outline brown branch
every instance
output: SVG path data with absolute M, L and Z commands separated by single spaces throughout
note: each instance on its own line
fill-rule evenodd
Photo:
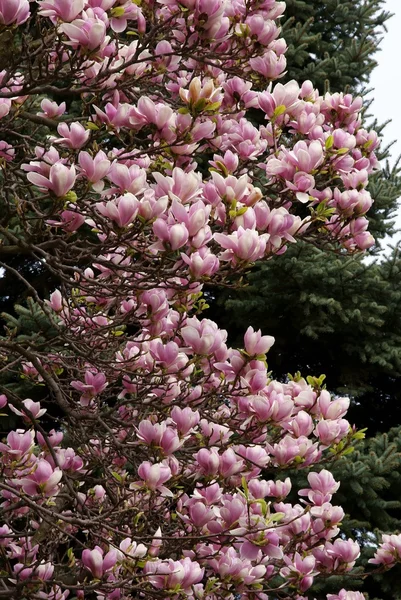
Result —
M 19 117 L 24 118 L 34 123 L 46 126 L 51 129 L 56 130 L 59 123 L 55 120 L 42 116 L 34 114 L 24 111 L 19 111 L 16 116 Z

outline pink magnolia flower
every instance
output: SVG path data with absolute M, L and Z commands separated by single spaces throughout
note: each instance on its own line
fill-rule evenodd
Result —
M 108 178 L 116 187 L 115 191 L 119 191 L 121 193 L 129 192 L 135 195 L 144 191 L 146 187 L 146 171 L 134 164 L 129 167 L 127 165 L 116 162 L 114 162 L 111 166 L 110 170 L 108 174 Z
M 66 43 L 70 45 L 75 49 L 81 46 L 90 50 L 98 49 L 106 40 L 106 26 L 104 22 L 98 19 L 88 18 L 86 20 L 80 19 L 76 19 L 69 23 L 64 23 L 58 29 L 67 36 L 70 41 Z
M 12 541 L 13 537 L 9 537 L 7 536 L 10 534 L 13 536 L 13 532 L 11 528 L 7 525 L 2 525 L 4 526 L 0 526 L 0 546 L 8 546 L 8 544 Z
M 36 432 L 36 435 L 38 442 L 42 448 L 47 448 L 48 444 L 53 448 L 59 446 L 62 442 L 64 435 L 60 430 L 56 432 L 53 428 L 47 435 L 45 440 L 44 436 L 40 432 Z
M 28 567 L 22 563 L 18 563 L 13 566 L 13 573 L 16 578 L 17 581 L 24 581 L 28 580 L 32 578 L 33 568 Z
M 262 55 L 257 57 L 249 59 L 249 64 L 252 69 L 258 73 L 262 74 L 265 77 L 272 80 L 276 79 L 282 75 L 285 69 L 286 65 L 286 58 L 282 55 L 278 56 L 273 50 L 269 50 Z
M 250 35 L 256 37 L 259 43 L 267 47 L 279 34 L 279 30 L 276 24 L 273 20 L 268 20 L 261 14 L 256 14 L 250 16 L 246 18 L 245 23 L 249 28 L 250 32 Z
M 266 234 L 259 235 L 258 231 L 246 229 L 240 227 L 233 234 L 229 235 L 221 233 L 215 233 L 214 238 L 222 247 L 226 249 L 220 256 L 220 260 L 232 262 L 235 266 L 240 261 L 252 262 L 262 258 L 265 252 L 267 243 L 270 235 Z
M 314 430 L 315 434 L 323 445 L 328 446 L 334 442 L 339 442 L 348 432 L 350 428 L 350 425 L 348 421 L 344 419 L 339 419 L 335 420 L 321 420 L 316 426 Z
M 156 589 L 167 590 L 171 590 L 177 587 L 185 591 L 189 591 L 194 584 L 198 583 L 203 579 L 204 569 L 200 567 L 199 563 L 193 561 L 188 557 L 177 561 L 170 559 L 164 561 L 160 560 L 147 562 L 144 568 L 144 573 L 147 575 L 150 582 Z
M 186 263 L 193 278 L 198 279 L 205 276 L 210 277 L 218 271 L 220 264 L 219 260 L 216 256 L 206 249 L 203 248 L 199 251 L 194 252 L 189 255 L 181 253 L 182 260 Z
M 185 225 L 178 223 L 172 225 L 168 225 L 163 219 L 159 218 L 153 223 L 153 230 L 156 236 L 163 242 L 168 243 L 173 251 L 178 249 L 184 246 L 187 242 L 189 237 L 189 233 Z
M 0 101 L 0 118 L 2 118 L 8 115 L 10 111 L 12 105 L 12 101 L 10 99 L 6 98 L 1 98 Z
M 47 581 L 52 578 L 54 571 L 54 565 L 49 562 L 45 563 L 45 561 L 41 561 L 34 569 L 32 574 L 34 579 L 38 579 L 41 581 Z
M 200 174 L 194 172 L 186 173 L 181 169 L 175 166 L 170 177 L 158 172 L 153 173 L 153 176 L 157 183 L 155 190 L 157 198 L 166 195 L 172 200 L 176 199 L 183 204 L 193 203 L 197 197 L 201 194 L 202 190 L 201 185 L 201 178 Z
M 36 172 L 28 172 L 27 179 L 34 185 L 42 189 L 47 189 L 53 192 L 58 197 L 65 196 L 74 186 L 76 178 L 76 173 L 74 165 L 70 167 L 58 162 L 50 167 L 48 178 Z
M 2 394 L 0 396 L 0 409 L 4 408 L 7 404 L 8 400 L 6 395 Z
M 295 459 L 302 462 L 306 465 L 317 461 L 319 457 L 319 453 L 317 450 L 317 444 L 313 444 L 312 441 L 304 436 L 300 436 L 299 438 L 294 438 L 290 435 L 285 435 L 280 441 L 272 446 L 270 444 L 266 444 L 268 451 L 273 455 L 277 465 L 285 465 L 291 463 Z
M 225 3 L 220 0 L 199 0 L 195 4 L 195 22 L 197 26 L 202 32 L 202 36 L 212 40 L 216 39 L 220 39 L 225 36 L 229 26 L 229 21 L 225 14 Z
M 104 184 L 103 179 L 109 174 L 111 163 L 104 152 L 100 150 L 93 158 L 87 151 L 81 151 L 78 156 L 78 161 L 81 168 L 81 174 L 85 176 L 88 181 L 92 184 L 95 191 L 102 191 Z
M 32 474 L 19 480 L 18 479 L 12 480 L 16 485 L 21 486 L 25 493 L 31 495 L 37 495 L 52 496 L 56 494 L 58 490 L 58 484 L 61 479 L 63 474 L 60 468 L 53 468 L 45 459 L 39 459 Z
M 322 144 L 318 141 L 313 141 L 308 144 L 303 141 L 299 141 L 295 145 L 292 151 L 289 152 L 287 156 L 290 163 L 297 167 L 301 172 L 310 173 L 320 165 L 322 164 L 324 157 Z
M 70 592 L 69 590 L 62 591 L 61 587 L 54 585 L 49 592 L 39 591 L 37 593 L 37 598 L 40 600 L 67 600 L 68 596 L 69 596 Z M 79 598 L 78 595 L 79 591 L 77 591 L 77 598 Z
M 179 93 L 181 100 L 191 106 L 196 104 L 201 99 L 208 101 L 212 103 L 220 101 L 221 95 L 220 88 L 215 89 L 213 81 L 209 80 L 203 83 L 198 77 L 194 77 L 189 85 L 188 90 L 180 88 Z
M 233 448 L 229 448 L 220 455 L 219 460 L 219 472 L 222 477 L 226 478 L 236 474 L 244 471 L 244 462 L 236 453 Z
M 312 431 L 313 431 L 314 425 L 312 418 L 307 412 L 301 410 L 294 418 L 282 423 L 283 428 L 291 433 L 295 437 L 305 436 L 309 436 Z
M 225 354 L 226 348 L 225 342 L 227 338 L 227 332 L 219 329 L 215 323 L 207 319 L 200 321 L 195 317 L 187 319 L 186 325 L 182 327 L 180 332 L 185 344 L 191 349 L 193 353 L 206 356 L 212 354 L 221 353 Z
M 178 431 L 181 435 L 185 435 L 189 432 L 199 423 L 200 417 L 199 411 L 194 411 L 189 407 L 181 408 L 177 406 L 174 406 L 171 412 L 171 417 L 176 425 Z
M 85 0 L 44 0 L 39 2 L 39 14 L 51 18 L 53 23 L 57 23 L 57 18 L 65 22 L 69 22 L 73 20 L 83 11 L 85 4 Z
M 211 568 L 218 574 L 223 577 L 229 577 L 238 584 L 243 584 L 248 585 L 254 583 L 260 583 L 262 582 L 267 570 L 264 565 L 253 566 L 252 562 L 244 556 L 240 556 L 232 546 L 228 548 L 225 548 L 217 558 L 210 559 L 208 562 Z
M 143 420 L 139 425 L 137 435 L 140 440 L 149 445 L 153 445 L 161 448 L 167 455 L 171 454 L 181 446 L 181 444 L 176 431 L 172 428 L 167 426 L 165 422 L 160 424 L 156 423 L 154 424 L 147 420 Z
M 161 547 L 163 542 L 162 531 L 160 527 L 156 530 L 156 531 L 152 539 L 151 545 L 148 552 L 149 556 L 155 557 L 159 555 Z
M 129 115 L 129 123 L 135 128 L 140 128 L 146 124 L 151 124 L 156 125 L 158 129 L 163 129 L 173 116 L 173 110 L 168 106 L 162 103 L 156 104 L 148 96 L 142 96 L 138 101 L 137 106 L 132 108 Z
M 373 558 L 369 560 L 370 563 L 378 565 L 391 566 L 397 562 L 401 562 L 401 535 L 394 535 L 383 534 L 382 541 L 377 550 Z
M 365 596 L 362 592 L 354 591 L 347 591 L 343 589 L 337 594 L 328 594 L 327 596 L 327 600 L 365 600 Z
M 259 94 L 258 100 L 259 106 L 266 114 L 270 118 L 272 118 L 277 107 L 285 107 L 286 112 L 290 112 L 293 108 L 299 104 L 300 89 L 298 83 L 293 80 L 284 85 L 279 83 L 275 85 L 272 92 L 267 91 Z
M 55 448 L 55 454 L 57 459 L 57 463 L 64 472 L 74 473 L 81 470 L 84 464 L 82 458 L 76 454 L 72 448 Z M 48 462 L 54 467 L 56 466 L 52 456 L 50 454 L 47 458 Z
M 97 210 L 104 216 L 117 223 L 118 227 L 126 227 L 133 222 L 138 213 L 139 207 L 139 203 L 136 197 L 132 193 L 127 193 L 122 196 L 106 203 L 96 203 Z
M 9 144 L 6 142 L 2 140 L 0 140 L 0 157 L 4 159 L 4 160 L 8 162 L 13 160 L 15 155 L 15 151 L 13 147 Z
M 13 25 L 11 24 L 19 25 L 23 24 L 30 16 L 30 8 L 28 0 L 0 0 L 0 24 L 7 25 Z
M 26 409 L 30 412 L 35 419 L 39 419 L 42 415 L 46 413 L 47 409 L 40 408 L 40 402 L 35 402 L 30 399 L 25 399 L 22 403 Z M 10 405 L 10 409 L 16 414 L 23 417 L 26 421 L 30 422 L 30 418 L 27 413 L 25 413 L 23 409 L 21 411 L 16 408 L 12 405 Z
M 245 348 L 246 352 L 251 356 L 263 355 L 267 353 L 274 343 L 275 339 L 271 336 L 261 336 L 261 330 L 256 331 L 250 326 L 247 330 L 244 336 L 244 340 Z
M 330 502 L 322 504 L 321 506 L 315 506 L 311 508 L 311 515 L 314 517 L 313 526 L 314 531 L 319 533 L 326 537 L 326 530 L 328 525 L 340 524 L 344 517 L 344 512 L 342 508 L 338 506 L 332 506 Z
M 64 302 L 60 290 L 55 290 L 50 296 L 50 300 L 45 300 L 46 303 L 56 312 L 60 312 L 63 310 L 64 306 Z
M 216 475 L 218 471 L 220 463 L 220 458 L 218 452 L 216 448 L 206 449 L 208 448 L 201 448 L 195 456 L 197 466 L 203 474 L 208 475 Z
M 352 539 L 344 540 L 337 538 L 332 545 L 330 542 L 326 546 L 326 553 L 335 560 L 334 564 L 335 568 L 341 568 L 341 570 L 350 571 L 354 565 L 356 560 L 360 554 L 360 548 L 357 542 L 354 542 Z
M 104 123 L 114 128 L 119 131 L 122 126 L 129 126 L 129 117 L 132 110 L 131 104 L 123 103 L 118 103 L 116 106 L 109 102 L 103 107 L 105 109 L 101 110 L 98 106 L 93 105 L 96 115 L 94 118 L 95 121 L 100 121 L 100 123 Z
M 58 117 L 64 114 L 66 110 L 66 103 L 62 102 L 59 106 L 57 103 L 45 98 L 41 103 L 42 113 L 36 113 L 40 116 L 44 116 L 49 118 L 53 118 Z
M 337 398 L 333 400 L 330 395 L 325 389 L 320 394 L 320 395 L 317 401 L 318 406 L 322 416 L 325 419 L 339 419 L 345 415 L 349 407 L 350 399 L 345 397 L 343 398 Z
M 121 552 L 118 552 L 118 560 L 121 561 L 129 557 L 130 559 L 135 558 L 140 558 L 145 557 L 148 551 L 147 547 L 143 544 L 138 544 L 134 541 L 131 538 L 127 537 L 120 543 L 119 548 Z
M 311 472 L 308 476 L 308 481 L 312 489 L 301 489 L 298 493 L 302 496 L 308 496 L 309 501 L 316 505 L 320 506 L 326 502 L 330 502 L 332 495 L 340 488 L 340 483 L 336 482 L 333 476 L 329 471 L 322 469 L 319 473 Z
M 166 482 L 172 477 L 171 468 L 161 463 L 157 463 L 153 464 L 148 461 L 144 461 L 138 468 L 138 474 L 145 483 L 148 488 L 153 491 L 157 489 L 164 491 L 169 491 L 162 485 Z
M 116 549 L 112 549 L 103 557 L 103 550 L 97 545 L 93 550 L 85 549 L 82 553 L 81 559 L 83 564 L 91 573 L 96 579 L 101 579 L 105 573 L 111 570 L 117 562 L 118 554 Z
M 292 485 L 290 478 L 286 477 L 285 481 L 268 481 L 256 479 L 251 479 L 248 483 L 248 488 L 252 495 L 255 499 L 268 497 L 272 497 L 281 500 L 285 498 L 290 493 Z
M 137 20 L 137 25 L 138 31 L 143 33 L 146 29 L 146 21 L 140 8 L 140 7 L 134 4 L 128 0 L 129 1 L 123 2 L 117 6 L 115 11 L 111 11 L 110 25 L 113 30 L 114 31 L 119 33 L 124 32 L 128 25 L 128 20 L 132 19 Z
M 72 381 L 70 385 L 75 389 L 82 392 L 80 399 L 82 405 L 87 406 L 90 400 L 102 392 L 108 385 L 105 374 L 100 372 L 92 372 L 87 370 L 84 377 L 85 383 L 78 381 Z
M 313 583 L 314 575 L 318 574 L 315 569 L 316 563 L 314 556 L 310 555 L 302 558 L 300 554 L 296 552 L 293 559 L 288 556 L 284 556 L 284 560 L 287 566 L 281 569 L 280 574 L 284 577 L 295 583 L 300 591 L 303 592 L 307 590 Z
M 0 452 L 6 455 L 9 459 L 18 461 L 27 455 L 30 455 L 34 446 L 34 430 L 26 431 L 18 429 L 18 430 L 10 432 L 7 436 L 7 443 L 0 443 Z
M 49 220 L 48 224 L 54 227 L 60 227 L 68 232 L 74 232 L 78 229 L 84 224 L 85 220 L 85 216 L 81 214 L 75 210 L 64 210 L 60 215 L 62 221 L 57 221 Z
M 212 521 L 215 520 L 216 516 L 213 511 L 209 508 L 201 501 L 197 501 L 189 506 L 189 519 L 191 523 L 197 528 L 201 528 L 203 527 Z
M 85 145 L 89 139 L 90 135 L 90 130 L 85 129 L 79 122 L 74 122 L 70 124 L 64 123 L 60 123 L 57 128 L 58 133 L 63 137 L 55 139 L 53 143 L 59 144 L 62 146 L 72 149 L 78 149 Z

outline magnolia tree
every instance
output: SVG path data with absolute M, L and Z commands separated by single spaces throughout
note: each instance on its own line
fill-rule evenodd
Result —
M 284 73 L 286 46 L 277 23 L 286 5 L 274 0 L 45 0 L 0 0 L 0 37 L 2 41 L 0 105 L 1 196 L 0 255 L 22 254 L 43 262 L 60 284 L 47 300 L 24 281 L 53 329 L 52 337 L 22 341 L 10 330 L 1 340 L 2 372 L 15 373 L 41 389 L 43 402 L 22 397 L 3 385 L 0 403 L 21 421 L 0 445 L 1 462 L 0 497 L 0 598 L 121 600 L 155 598 L 210 600 L 314 598 L 313 580 L 351 571 L 360 551 L 357 543 L 340 535 L 343 510 L 331 502 L 339 485 L 325 467 L 351 450 L 353 442 L 362 436 L 344 419 L 350 401 L 330 396 L 319 379 L 297 376 L 285 383 L 273 381 L 265 358 L 275 339 L 248 328 L 242 349 L 227 348 L 227 333 L 202 315 L 202 284 L 240 286 L 240 275 L 257 260 L 274 259 L 299 238 L 351 253 L 373 245 L 364 215 L 373 201 L 365 188 L 369 174 L 376 166 L 377 135 L 360 127 L 361 99 L 339 94 L 320 96 L 309 82 L 271 83 Z M 385 570 L 401 559 L 401 536 L 388 535 L 378 550 L 371 569 Z M 304 468 L 308 483 L 304 489 L 293 489 L 287 472 Z M 340 590 L 328 600 L 361 600 L 362 593 Z

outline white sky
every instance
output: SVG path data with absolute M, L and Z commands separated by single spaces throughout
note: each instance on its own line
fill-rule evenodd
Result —
M 401 0 L 387 0 L 382 7 L 395 15 L 387 23 L 387 30 L 380 45 L 381 51 L 376 54 L 378 66 L 373 72 L 369 87 L 374 88 L 370 96 L 373 100 L 370 112 L 377 118 L 379 123 L 383 123 L 390 118 L 392 122 L 385 127 L 383 141 L 385 145 L 395 141 L 391 149 L 391 157 L 390 162 L 392 166 L 401 153 Z M 401 209 L 396 224 L 401 230 Z M 396 237 L 397 241 L 401 239 L 401 231 Z M 391 243 L 394 244 L 396 238 L 392 238 Z M 398 204 L 401 208 L 401 198 Z
M 384 141 L 387 143 L 397 140 L 392 149 L 393 160 L 401 154 L 401 108 L 400 104 L 401 86 L 401 70 L 400 66 L 401 58 L 401 0 L 387 0 L 384 5 L 385 10 L 395 14 L 387 23 L 388 32 L 383 34 L 383 39 L 380 45 L 381 50 L 376 55 L 378 66 L 372 73 L 370 85 L 375 90 L 370 94 L 374 100 L 371 108 L 374 115 L 380 123 L 392 118 L 392 123 L 387 126 L 384 132 Z

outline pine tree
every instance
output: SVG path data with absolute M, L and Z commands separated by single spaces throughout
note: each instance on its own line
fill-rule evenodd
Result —
M 277 377 L 285 378 L 288 368 L 292 372 L 309 370 L 315 373 L 330 373 L 329 388 L 340 394 L 350 394 L 354 399 L 353 416 L 359 426 L 368 427 L 371 435 L 377 430 L 385 431 L 401 420 L 400 404 L 396 400 L 399 396 L 399 390 L 389 402 L 385 395 L 393 395 L 394 379 L 401 375 L 401 325 L 399 309 L 401 298 L 400 284 L 401 266 L 399 250 L 395 250 L 391 258 L 381 264 L 367 264 L 363 258 L 334 255 L 303 244 L 298 244 L 280 259 L 280 267 L 275 260 L 257 268 L 248 275 L 249 286 L 242 291 L 227 291 L 218 300 L 225 303 L 218 315 L 234 340 L 238 341 L 249 324 L 260 327 L 277 338 L 274 349 L 269 357 L 269 366 Z
M 300 80 L 309 79 L 323 91 L 324 86 L 329 86 L 332 91 L 344 90 L 348 86 L 353 89 L 358 88 L 368 83 L 370 74 L 376 65 L 375 55 L 387 20 L 390 16 L 390 12 L 383 10 L 386 0 L 287 0 L 283 26 L 283 33 L 288 45 L 287 57 L 288 67 L 286 78 Z
M 380 532 L 401 531 L 401 427 L 392 427 L 401 422 L 400 394 L 401 368 L 401 346 L 400 293 L 401 257 L 396 247 L 390 257 L 377 264 L 357 256 L 346 257 L 299 243 L 280 258 L 280 266 L 274 259 L 262 266 L 256 265 L 247 276 L 248 287 L 239 294 L 231 290 L 209 290 L 212 317 L 226 327 L 232 342 L 238 341 L 248 325 L 253 325 L 276 337 L 276 342 L 268 357 L 269 367 L 275 376 L 285 379 L 290 360 L 292 372 L 331 373 L 327 387 L 341 395 L 348 394 L 352 397 L 351 421 L 368 429 L 368 438 L 359 444 L 354 452 L 333 468 L 333 474 L 342 482 L 337 498 L 346 510 L 345 531 L 361 543 L 365 562 L 372 556 Z M 288 0 L 283 30 L 288 44 L 288 69 L 285 79 L 310 79 L 321 90 L 341 91 L 345 86 L 363 93 L 376 62 L 375 57 L 389 14 L 381 10 L 385 2 L 374 0 L 343 2 L 336 0 Z M 384 147 L 380 157 L 382 168 L 371 180 L 368 188 L 376 202 L 369 214 L 371 228 L 380 249 L 380 239 L 394 233 L 392 220 L 401 191 L 401 171 L 397 164 L 391 168 L 388 163 L 389 149 Z M 392 600 L 401 598 L 401 574 L 399 570 L 366 581 L 344 579 L 345 587 L 363 591 L 373 600 Z M 338 580 L 330 579 L 321 587 L 314 589 L 313 597 L 322 598 L 338 585 Z
M 310 0 L 287 0 L 283 23 L 283 34 L 288 44 L 287 59 L 288 66 L 284 81 L 294 79 L 298 81 L 311 80 L 316 87 L 322 91 L 340 92 L 346 90 L 356 93 L 365 93 L 371 73 L 377 64 L 376 53 L 380 51 L 380 42 L 386 30 L 386 23 L 391 16 L 389 12 L 383 9 L 386 0 Z M 396 166 L 392 168 L 384 162 L 390 157 L 387 149 L 383 148 L 381 154 L 382 170 L 370 181 L 369 190 L 375 200 L 375 204 L 369 215 L 370 221 L 370 229 L 377 240 L 393 233 L 391 220 L 396 209 L 396 202 L 401 190 L 400 171 Z M 381 134 L 384 125 L 375 123 L 375 129 Z
M 255 265 L 247 279 L 248 287 L 241 295 L 229 290 L 210 290 L 211 311 L 226 327 L 233 338 L 238 339 L 247 324 L 256 324 L 274 336 L 285 323 L 287 336 L 276 335 L 276 350 L 269 364 L 277 376 L 285 377 L 280 359 L 285 347 L 286 357 L 291 356 L 293 371 L 307 367 L 317 372 L 330 372 L 329 387 L 340 394 L 349 393 L 359 402 L 363 397 L 371 410 L 371 434 L 377 429 L 385 430 L 398 421 L 396 402 L 388 401 L 395 386 L 394 381 L 401 375 L 400 348 L 401 324 L 398 319 L 400 258 L 397 250 L 384 262 L 374 265 L 359 257 L 346 257 L 300 243 L 288 249 L 285 256 L 281 257 L 279 270 L 275 259 L 262 266 Z M 376 63 L 374 59 L 389 13 L 381 10 L 383 0 L 365 0 L 349 2 L 314 0 L 308 3 L 297 0 L 289 0 L 283 28 L 289 47 L 287 79 L 311 77 L 315 85 L 321 89 L 328 86 L 333 93 L 347 86 L 356 91 L 366 84 Z M 384 236 L 394 233 L 392 220 L 401 191 L 401 170 L 397 164 L 391 168 L 387 162 L 390 149 L 384 148 L 380 156 L 382 167 L 370 181 L 369 190 L 375 201 L 369 214 L 371 230 L 377 241 L 377 251 Z M 372 399 L 379 394 L 386 406 L 386 414 L 378 416 L 382 406 Z M 241 313 L 241 324 L 236 318 Z

